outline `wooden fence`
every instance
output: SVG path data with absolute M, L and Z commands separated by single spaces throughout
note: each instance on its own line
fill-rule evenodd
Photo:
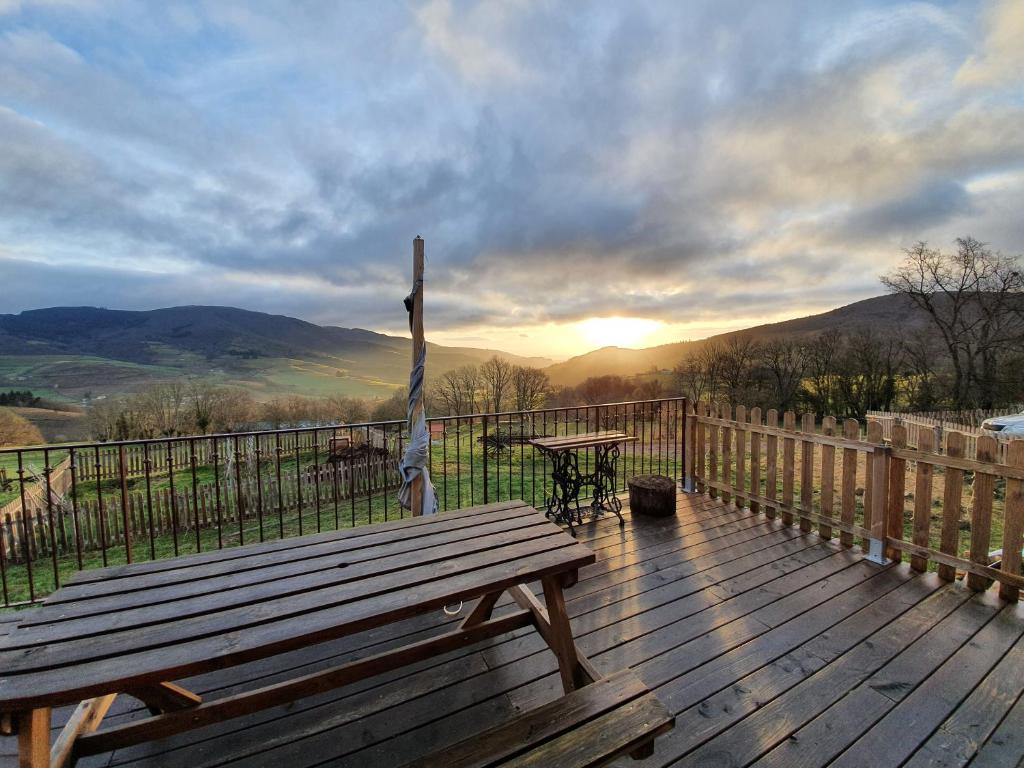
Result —
M 884 439 L 892 440 L 894 425 L 901 425 L 907 430 L 907 446 L 916 447 L 920 444 L 922 432 L 931 432 L 930 438 L 940 451 L 945 444 L 944 435 L 952 430 L 965 436 L 964 456 L 968 458 L 976 458 L 978 454 L 978 439 L 987 436 L 994 438 L 997 444 L 996 457 L 998 461 L 1006 461 L 1006 447 L 1014 436 L 1001 436 L 997 433 L 988 432 L 977 427 L 958 424 L 933 417 L 914 414 L 891 414 L 879 412 L 868 412 L 868 421 L 876 421 L 882 425 Z
M 919 430 L 916 447 L 908 447 L 908 426 L 891 423 L 887 442 L 880 420 L 869 420 L 866 438 L 862 438 L 859 422 L 849 419 L 840 425 L 833 417 L 825 417 L 818 432 L 814 414 L 803 414 L 798 423 L 794 412 L 783 413 L 781 427 L 777 411 L 769 410 L 762 421 L 761 409 L 698 404 L 687 420 L 687 476 L 697 490 L 790 524 L 798 520 L 802 531 L 816 530 L 824 538 L 838 537 L 841 546 L 852 547 L 858 538 L 871 559 L 899 561 L 906 554 L 912 568 L 921 572 L 934 565 L 942 579 L 953 580 L 958 571 L 965 572 L 968 587 L 980 591 L 997 581 L 1002 598 L 1016 600 L 1024 582 L 1021 572 L 1021 551 L 1024 546 L 1024 439 L 1006 443 L 1004 462 L 997 459 L 998 442 L 991 436 L 976 437 L 976 457 L 966 457 L 967 435 L 947 430 L 941 453 L 931 430 Z M 997 499 L 1001 507 L 1001 539 L 993 541 L 993 509 Z M 938 476 L 942 478 L 942 498 L 933 498 Z M 969 543 L 961 546 L 961 531 L 969 529 Z M 964 492 L 970 485 L 970 507 L 964 507 Z M 998 554 L 999 568 L 991 563 L 993 550 Z
M 1000 416 L 1020 414 L 1024 409 L 1024 404 L 1019 404 L 1011 407 L 999 409 L 942 410 L 934 411 L 897 412 L 869 410 L 866 414 L 868 418 L 892 418 L 897 417 L 927 420 L 945 425 L 949 429 L 958 428 L 962 431 L 978 429 L 986 419 Z
M 167 535 L 182 536 L 213 528 L 237 530 L 239 521 L 264 520 L 271 531 L 286 517 L 293 528 L 292 517 L 320 506 L 325 513 L 336 501 L 393 491 L 400 483 L 396 456 L 380 454 L 346 462 L 281 473 L 280 479 L 273 473 L 242 478 L 241 486 L 233 477 L 225 477 L 219 484 L 205 483 L 171 492 L 167 487 L 149 492 L 133 491 L 124 496 L 117 492 L 104 499 L 80 500 L 73 504 L 67 496 L 48 505 L 44 496 L 27 499 L 24 513 L 19 500 L 0 516 L 0 545 L 8 562 L 23 562 L 27 553 L 34 559 L 55 553 L 86 552 L 124 544 L 128 540 L 136 543 Z
M 46 497 L 48 493 L 54 498 L 58 498 L 64 494 L 70 489 L 72 482 L 70 458 L 66 458 L 49 470 L 49 479 L 46 478 L 46 470 L 34 477 L 32 482 L 25 482 L 22 490 L 22 483 L 16 480 L 9 481 L 12 487 L 19 490 L 18 496 L 4 505 L 0 507 L 0 521 L 11 515 L 17 516 L 21 514 L 22 507 L 21 492 L 25 497 L 25 507 L 32 508 L 44 508 L 47 504 Z

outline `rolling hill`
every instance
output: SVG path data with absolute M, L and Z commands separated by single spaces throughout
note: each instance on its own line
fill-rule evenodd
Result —
M 407 381 L 411 340 L 361 329 L 322 326 L 289 317 L 227 307 L 187 306 L 146 311 L 127 311 L 85 307 L 56 307 L 0 316 L 0 388 L 30 388 L 38 394 L 73 400 L 88 393 L 95 395 L 134 391 L 154 381 L 185 375 L 201 376 L 248 388 L 259 398 L 284 394 L 385 396 Z M 428 345 L 431 369 L 436 373 L 497 355 L 519 364 L 541 367 L 551 364 L 549 359 L 519 357 L 496 350 Z
M 750 337 L 762 341 L 775 338 L 811 336 L 834 327 L 855 328 L 868 326 L 884 331 L 895 329 L 907 330 L 928 324 L 925 316 L 903 297 L 896 295 L 886 295 L 864 300 L 823 313 L 722 334 L 698 341 L 684 341 L 640 349 L 609 347 L 598 349 L 545 368 L 553 384 L 575 386 L 589 377 L 611 374 L 627 376 L 648 372 L 653 368 L 660 370 L 671 369 L 687 355 L 708 343 L 716 341 L 723 342 L 734 336 Z

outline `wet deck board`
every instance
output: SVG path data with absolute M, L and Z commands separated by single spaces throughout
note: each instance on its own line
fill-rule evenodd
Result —
M 627 513 L 625 530 L 612 518 L 580 527 L 580 539 L 597 553 L 598 562 L 581 570 L 579 583 L 566 593 L 577 641 L 602 671 L 632 667 L 677 717 L 677 727 L 658 741 L 654 758 L 621 765 L 852 765 L 869 756 L 872 765 L 963 764 L 1014 765 L 1024 757 L 1021 724 L 1024 719 L 1024 677 L 1014 674 L 1024 653 L 1024 611 L 987 593 L 979 596 L 902 565 L 880 569 L 834 543 L 706 498 L 680 496 L 676 519 L 635 519 Z M 553 699 L 561 693 L 554 659 L 535 633 L 523 630 L 364 683 L 169 739 L 82 761 L 80 766 L 220 766 L 400 765 Z M 184 681 L 209 697 L 232 693 L 427 637 L 454 620 L 440 613 Z M 121 697 L 111 712 L 111 723 L 140 716 L 131 699 Z M 12 746 L 1 741 L 0 766 L 12 765 Z

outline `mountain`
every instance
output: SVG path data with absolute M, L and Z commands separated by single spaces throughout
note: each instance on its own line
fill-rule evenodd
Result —
M 0 315 L 0 387 L 30 388 L 75 399 L 86 393 L 111 393 L 136 389 L 152 381 L 186 374 L 208 377 L 252 389 L 256 395 L 318 394 L 386 395 L 408 379 L 412 340 L 360 329 L 318 325 L 289 317 L 216 306 L 186 306 L 144 311 L 128 311 L 86 307 L 60 307 Z M 547 358 L 517 356 L 496 350 L 428 345 L 429 365 L 434 374 L 497 355 L 523 366 L 542 367 L 552 363 Z
M 647 372 L 654 368 L 660 370 L 671 369 L 690 353 L 711 342 L 723 342 L 732 337 L 750 337 L 760 341 L 789 337 L 812 336 L 834 327 L 847 328 L 871 327 L 884 332 L 890 332 L 894 329 L 907 330 L 928 325 L 926 317 L 903 296 L 885 295 L 864 300 L 822 313 L 722 334 L 697 341 L 684 341 L 640 349 L 606 347 L 574 357 L 544 369 L 553 384 L 575 386 L 587 378 L 610 374 L 628 376 Z

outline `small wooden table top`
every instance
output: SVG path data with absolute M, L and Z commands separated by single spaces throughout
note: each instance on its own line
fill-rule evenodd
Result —
M 639 439 L 620 431 L 599 431 L 569 435 L 531 439 L 528 443 L 548 452 L 557 452 L 601 446 L 625 442 L 632 442 Z
M 541 607 L 521 585 L 542 579 L 546 596 L 560 602 L 562 585 L 574 582 L 578 569 L 595 561 L 595 555 L 523 501 L 509 501 L 448 513 L 80 573 L 21 619 L 0 646 L 0 713 L 7 713 L 9 728 L 18 730 L 22 755 L 41 739 L 38 713 L 45 712 L 48 745 L 49 707 L 103 697 L 106 707 L 117 693 L 131 693 L 170 720 L 174 709 L 200 723 L 243 713 L 245 706 L 224 707 L 218 699 L 209 703 L 169 682 L 376 627 L 457 602 L 482 598 L 457 631 L 426 642 L 402 657 L 353 662 L 318 685 L 346 683 L 530 623 L 548 620 L 563 669 L 563 683 L 579 676 L 564 607 Z M 506 589 L 521 606 L 517 619 L 491 618 L 491 608 Z M 182 729 L 181 725 L 155 723 L 148 732 L 137 728 L 129 744 Z M 97 741 L 90 754 L 125 743 L 98 738 L 120 726 L 82 737 Z M 259 699 L 260 707 L 281 703 L 280 690 Z M 301 687 L 287 692 L 291 699 L 310 693 Z M 84 734 L 98 726 L 102 713 L 93 725 L 78 726 Z

